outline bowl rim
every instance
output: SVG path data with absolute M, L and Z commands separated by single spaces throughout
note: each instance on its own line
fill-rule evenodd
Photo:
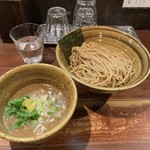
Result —
M 25 64 L 14 68 L 10 70 L 3 74 L 0 78 L 0 80 L 7 79 L 7 78 L 10 74 L 14 74 L 23 68 L 28 68 L 32 67 L 41 68 L 46 67 L 44 68 L 54 69 L 60 72 L 64 75 L 65 75 L 72 85 L 74 93 L 74 97 L 75 96 L 72 101 L 73 101 L 71 108 L 70 106 L 70 110 L 67 114 L 63 121 L 62 121 L 56 126 L 53 129 L 43 133 L 43 134 L 37 136 L 29 137 L 18 137 L 13 135 L 9 135 L 5 133 L 2 131 L 0 131 L 0 137 L 7 140 L 14 142 L 21 142 L 26 143 L 35 142 L 43 140 L 48 137 L 55 135 L 57 133 L 68 123 L 72 116 L 75 110 L 77 103 L 78 95 L 76 86 L 73 80 L 64 70 L 59 67 L 50 64 L 38 63 L 36 64 Z
M 111 31 L 116 32 L 123 35 L 124 36 L 126 36 L 133 40 L 140 45 L 143 49 L 143 50 L 147 56 L 148 62 L 149 60 L 148 66 L 149 64 L 149 69 L 145 75 L 141 80 L 136 83 L 131 85 L 127 85 L 124 87 L 125 86 L 119 87 L 114 87 L 116 88 L 109 87 L 95 86 L 78 79 L 77 77 L 68 71 L 60 58 L 59 52 L 60 53 L 61 53 L 59 45 L 59 43 L 57 44 L 56 49 L 56 57 L 59 64 L 61 68 L 67 72 L 73 79 L 81 84 L 81 85 L 86 86 L 93 89 L 105 92 L 111 93 L 117 91 L 125 90 L 130 89 L 140 84 L 141 83 L 149 76 L 150 72 L 150 54 L 146 47 L 142 44 L 142 42 L 138 40 L 138 39 L 133 36 L 118 29 L 112 27 L 106 26 L 82 26 L 84 27 L 79 27 L 83 32 L 86 31 L 88 31 L 94 29 L 98 29 L 105 30 L 109 29 Z M 77 29 L 75 29 L 73 30 L 66 35 L 64 36 L 66 36 L 75 30 Z

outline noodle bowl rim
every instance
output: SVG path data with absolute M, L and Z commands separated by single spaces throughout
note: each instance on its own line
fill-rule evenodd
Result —
M 111 93 L 117 91 L 126 90 L 134 87 L 140 84 L 141 83 L 149 76 L 150 72 L 150 56 L 149 52 L 146 48 L 141 42 L 131 35 L 128 34 L 124 32 L 114 28 L 105 26 L 91 26 L 87 27 L 81 27 L 82 33 L 84 37 L 84 32 L 91 30 L 110 30 L 112 32 L 116 32 L 122 35 L 123 36 L 125 36 L 129 38 L 127 39 L 132 39 L 134 41 L 140 46 L 147 57 L 148 63 L 149 61 L 148 65 L 148 69 L 149 68 L 140 80 L 137 81 L 139 82 L 133 83 L 130 85 L 126 85 L 126 84 L 120 87 L 109 87 L 95 86 L 88 83 L 77 78 L 74 74 L 70 73 L 69 65 L 66 67 L 63 62 L 62 57 L 64 57 L 63 53 L 62 53 L 60 48 L 59 45 L 60 44 L 57 44 L 56 49 L 56 57 L 59 64 L 61 68 L 67 72 L 74 80 L 75 82 L 79 83 L 84 86 L 88 88 L 93 88 L 91 89 L 97 90 L 101 92 L 107 93 Z M 72 30 L 70 33 L 73 32 Z M 66 61 L 65 63 L 67 63 Z

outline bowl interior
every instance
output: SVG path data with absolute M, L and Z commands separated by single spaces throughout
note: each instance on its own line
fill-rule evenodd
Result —
M 15 68 L 3 75 L 0 79 L 0 105 L 1 109 L 0 110 L 0 136 L 9 140 L 17 142 L 17 141 L 26 142 L 30 142 L 40 140 L 56 133 L 66 124 L 71 117 L 75 109 L 77 100 L 77 94 L 76 87 L 73 81 L 64 71 L 57 67 L 51 65 L 41 64 L 31 64 L 29 65 L 25 65 Z M 39 136 L 35 137 L 25 138 L 21 137 L 17 137 L 10 135 L 3 122 L 3 114 L 4 108 L 12 96 L 13 95 L 19 90 L 27 85 L 33 83 L 44 83 L 49 84 L 53 86 L 62 91 L 62 92 L 66 99 L 68 104 L 67 113 L 67 114 L 64 120 L 57 126 L 50 131 L 47 132 Z
M 57 45 L 56 50 L 56 54 L 59 65 L 68 73 L 70 74 L 73 79 L 82 85 L 86 85 L 85 86 L 90 88 L 91 89 L 95 89 L 96 91 L 105 92 L 111 92 L 121 90 L 128 89 L 135 86 L 139 84 L 146 79 L 149 74 L 150 63 L 149 65 L 150 56 L 148 51 L 142 44 L 142 43 L 132 36 L 119 30 L 110 27 L 100 26 L 92 26 L 90 27 L 82 27 L 75 30 L 71 32 L 67 35 L 62 38 Z M 112 88 L 100 87 L 93 86 L 78 79 L 77 77 L 70 73 L 69 61 L 69 57 L 71 54 L 71 50 L 73 46 L 81 46 L 81 45 L 85 40 L 85 42 L 94 41 L 101 44 L 105 47 L 109 49 L 112 49 L 116 51 L 125 53 L 128 57 L 132 59 L 135 58 L 135 61 L 134 65 L 136 72 L 130 81 L 125 85 L 121 87 Z

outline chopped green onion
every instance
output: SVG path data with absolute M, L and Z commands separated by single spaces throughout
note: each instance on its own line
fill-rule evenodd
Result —
M 54 105 L 56 106 L 51 107 L 53 108 L 47 113 L 50 115 L 56 113 L 57 109 L 58 111 L 58 106 Z

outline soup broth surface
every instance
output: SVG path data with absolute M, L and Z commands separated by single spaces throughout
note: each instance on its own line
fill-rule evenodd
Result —
M 4 115 L 3 114 L 3 119 L 6 126 L 8 130 L 12 134 L 16 136 L 29 137 L 33 136 L 40 135 L 45 132 L 53 128 L 59 124 L 64 118 L 65 114 L 66 116 L 67 109 L 66 111 L 67 103 L 67 102 L 62 92 L 53 86 L 47 84 L 37 83 L 36 84 L 32 84 L 28 85 L 21 89 L 12 96 L 11 101 L 15 99 L 19 98 L 23 96 L 29 96 L 33 103 L 29 103 L 29 105 L 25 104 L 29 101 L 27 99 L 26 102 L 23 102 L 25 106 L 28 110 L 32 112 L 35 108 L 36 109 L 39 115 L 39 118 L 37 119 L 37 123 L 33 125 L 30 123 L 24 124 L 26 125 L 21 125 L 20 127 L 16 129 L 12 129 L 12 127 L 17 120 L 14 116 L 7 117 Z

